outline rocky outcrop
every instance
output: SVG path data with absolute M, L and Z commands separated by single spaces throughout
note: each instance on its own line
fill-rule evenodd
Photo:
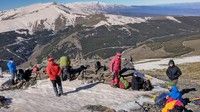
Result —
M 36 78 L 34 77 L 32 78 L 28 81 L 23 80 L 18 82 L 16 83 L 18 84 L 12 85 L 12 84 L 10 80 L 7 81 L 0 86 L 0 91 L 12 90 L 19 89 L 25 89 L 29 87 L 30 86 L 32 86 L 36 84 L 37 82 Z
M 0 96 L 0 109 L 3 108 L 10 108 L 7 106 L 11 103 L 11 99 L 5 98 L 4 96 Z
M 65 19 L 64 15 L 61 14 L 55 21 L 54 25 L 55 27 L 54 26 L 54 31 L 59 31 L 65 28 L 66 26 L 66 17 Z
M 81 112 L 91 111 L 92 112 L 117 112 L 115 110 L 101 105 L 88 105 L 84 106 Z

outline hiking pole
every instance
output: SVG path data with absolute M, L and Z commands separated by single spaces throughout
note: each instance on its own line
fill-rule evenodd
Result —
M 139 105 L 144 111 L 144 112 L 148 112 L 148 109 L 141 105 L 139 102 L 135 101 L 135 103 Z

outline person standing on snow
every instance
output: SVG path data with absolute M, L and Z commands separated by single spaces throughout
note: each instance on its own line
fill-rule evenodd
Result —
M 119 81 L 119 73 L 121 69 L 121 53 L 117 53 L 113 59 L 111 60 L 110 65 L 110 70 L 113 76 L 112 82 L 112 86 L 117 87 L 118 87 Z
M 70 67 L 71 63 L 70 58 L 67 56 L 62 56 L 61 58 L 60 56 L 59 62 L 58 60 L 61 69 L 62 75 L 61 79 L 62 77 L 62 81 L 64 81 L 68 79 L 69 80 L 71 80 L 71 78 L 70 74 L 71 76 L 70 71 L 71 65 Z
M 2 63 L 3 63 L 1 59 L 0 60 L 0 78 L 3 78 L 3 74 L 2 71 L 3 73 L 2 67 Z
M 55 95 L 59 97 L 59 96 L 63 95 L 63 90 L 60 76 L 61 74 L 61 70 L 58 64 L 55 63 L 53 58 L 49 58 L 48 60 L 48 64 L 46 68 L 46 71 L 53 85 L 53 90 L 54 88 Z
M 2 69 L 0 65 L 0 78 L 4 77 L 3 76 Z
M 11 79 L 13 86 L 15 83 L 15 79 L 17 72 L 16 65 L 13 59 L 14 58 L 10 58 L 8 61 L 7 65 L 9 72 L 11 75 Z
M 180 76 L 181 74 L 182 76 L 182 73 L 180 69 L 178 69 L 180 68 L 176 66 L 174 61 L 172 60 L 170 60 L 168 64 L 169 66 L 166 72 L 167 75 L 170 80 L 176 84 L 177 84 L 178 80 L 178 79 Z

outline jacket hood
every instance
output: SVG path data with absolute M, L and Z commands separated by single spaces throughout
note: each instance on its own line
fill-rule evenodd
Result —
M 168 64 L 168 65 L 173 64 L 175 67 L 175 63 L 174 60 L 170 60 Z

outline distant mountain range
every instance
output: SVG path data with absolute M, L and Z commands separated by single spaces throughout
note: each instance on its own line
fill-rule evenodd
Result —
M 76 8 L 77 10 L 85 12 L 89 12 L 93 11 L 107 13 L 113 14 L 117 14 L 129 16 L 160 16 L 160 15 L 164 16 L 168 15 L 179 16 L 200 16 L 200 2 L 194 3 L 189 3 L 171 4 L 162 5 L 148 6 L 133 6 L 115 5 L 109 5 L 102 3 L 92 2 L 94 3 L 79 3 L 67 4 L 68 7 Z

